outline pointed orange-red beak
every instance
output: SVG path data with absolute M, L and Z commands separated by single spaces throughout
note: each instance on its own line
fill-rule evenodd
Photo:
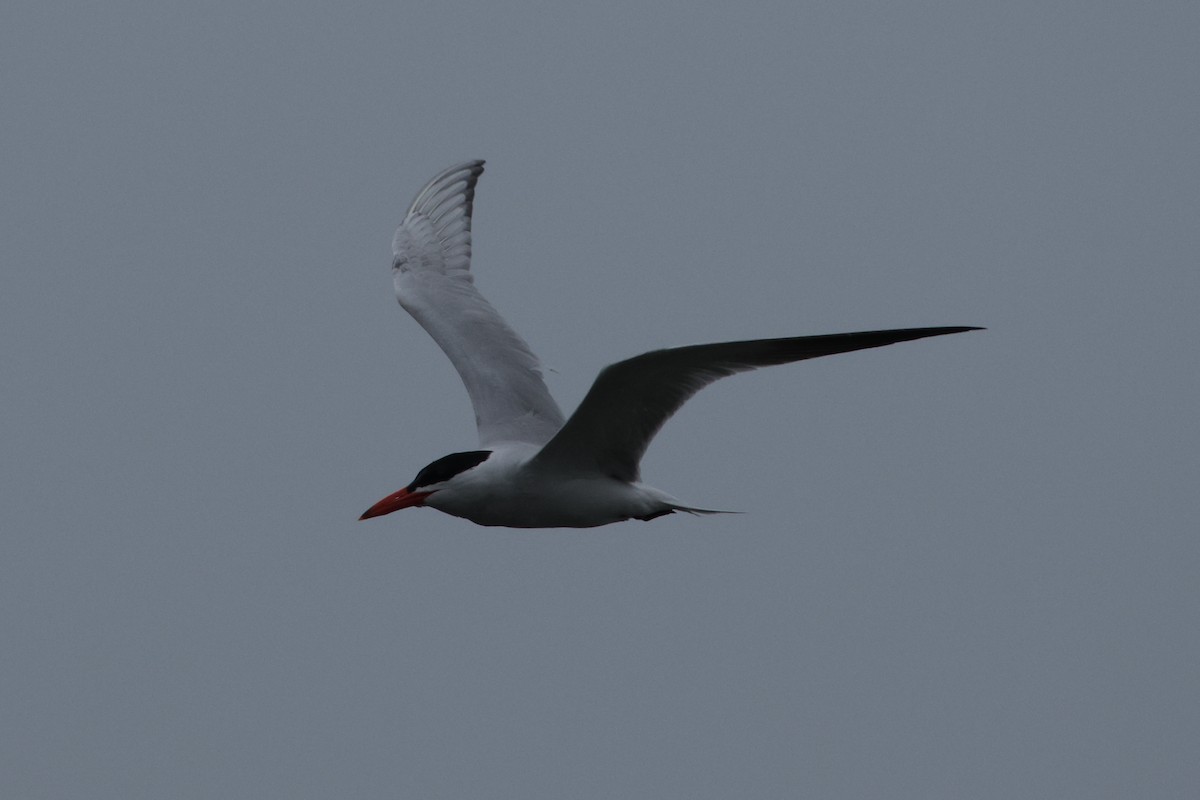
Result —
M 424 500 L 434 492 L 411 492 L 406 489 L 402 489 L 379 501 L 361 515 L 359 521 L 391 513 L 404 508 L 424 505 Z

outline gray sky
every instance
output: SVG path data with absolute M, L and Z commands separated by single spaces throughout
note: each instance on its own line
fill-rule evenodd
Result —
M 1200 6 L 1194 3 L 612 3 L 439 2 L 331 4 L 6 3 L 0 15 L 0 163 L 3 533 L 0 539 L 0 790 L 12 798 L 1067 798 L 1192 797 L 1200 782 L 1198 321 Z M 487 157 L 475 212 L 477 283 L 554 371 L 549 386 L 569 411 L 604 364 L 656 347 L 715 340 L 909 326 L 975 324 L 991 330 L 757 372 L 706 389 L 667 426 L 643 463 L 646 480 L 693 503 L 750 512 L 734 517 L 673 517 L 582 532 L 492 531 L 424 509 L 358 524 L 357 514 L 439 455 L 476 446 L 470 408 L 450 364 L 393 300 L 389 270 L 391 231 L 417 188 L 447 164 Z

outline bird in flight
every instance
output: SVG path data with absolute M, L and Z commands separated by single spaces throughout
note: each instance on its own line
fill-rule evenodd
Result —
M 445 169 L 419 191 L 393 237 L 393 278 L 398 301 L 435 340 L 459 372 L 474 408 L 480 443 L 479 450 L 449 454 L 423 467 L 408 485 L 380 500 L 359 517 L 363 520 L 411 507 L 428 506 L 482 525 L 522 528 L 593 527 L 630 519 L 649 520 L 674 512 L 721 513 L 691 506 L 640 481 L 639 463 L 658 429 L 696 392 L 720 378 L 752 369 L 980 328 L 962 326 L 901 329 L 715 343 L 655 350 L 603 368 L 576 411 L 566 419 L 549 393 L 533 352 L 475 287 L 470 269 L 473 199 L 484 161 L 474 160 Z

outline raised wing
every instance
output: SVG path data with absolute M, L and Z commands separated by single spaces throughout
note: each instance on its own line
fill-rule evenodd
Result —
M 669 417 L 699 390 L 722 377 L 757 368 L 946 334 L 980 329 L 972 327 L 936 327 L 864 332 L 708 344 L 653 351 L 606 367 L 599 375 L 581 404 L 554 438 L 536 456 L 531 465 L 564 473 L 604 474 L 622 481 L 633 481 L 639 478 L 639 463 L 649 443 Z
M 484 168 L 482 159 L 453 166 L 433 178 L 417 195 L 395 235 L 393 270 L 395 290 L 399 301 L 446 353 L 461 377 L 473 405 L 481 444 L 486 447 L 505 440 L 544 445 L 563 425 L 563 415 L 547 390 L 536 358 L 527 345 L 475 288 L 470 270 L 472 209 L 476 183 Z

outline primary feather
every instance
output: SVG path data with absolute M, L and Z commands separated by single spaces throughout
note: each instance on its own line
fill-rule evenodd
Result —
M 544 383 L 537 359 L 524 341 L 475 288 L 470 270 L 471 250 L 471 221 L 475 186 L 485 162 L 476 159 L 450 168 L 437 175 L 418 193 L 397 230 L 393 242 L 394 287 L 400 304 L 414 317 L 444 351 L 462 379 L 473 406 L 481 446 L 488 447 L 501 442 L 520 442 L 541 445 L 550 440 L 563 424 L 563 415 Z
M 626 482 L 639 479 L 639 463 L 648 445 L 665 422 L 696 392 L 718 379 L 752 369 L 928 337 L 974 330 L 970 327 L 935 327 L 862 332 L 705 344 L 649 352 L 606 367 L 595 380 L 585 398 L 560 431 L 533 460 L 532 464 L 562 472 L 598 472 Z

